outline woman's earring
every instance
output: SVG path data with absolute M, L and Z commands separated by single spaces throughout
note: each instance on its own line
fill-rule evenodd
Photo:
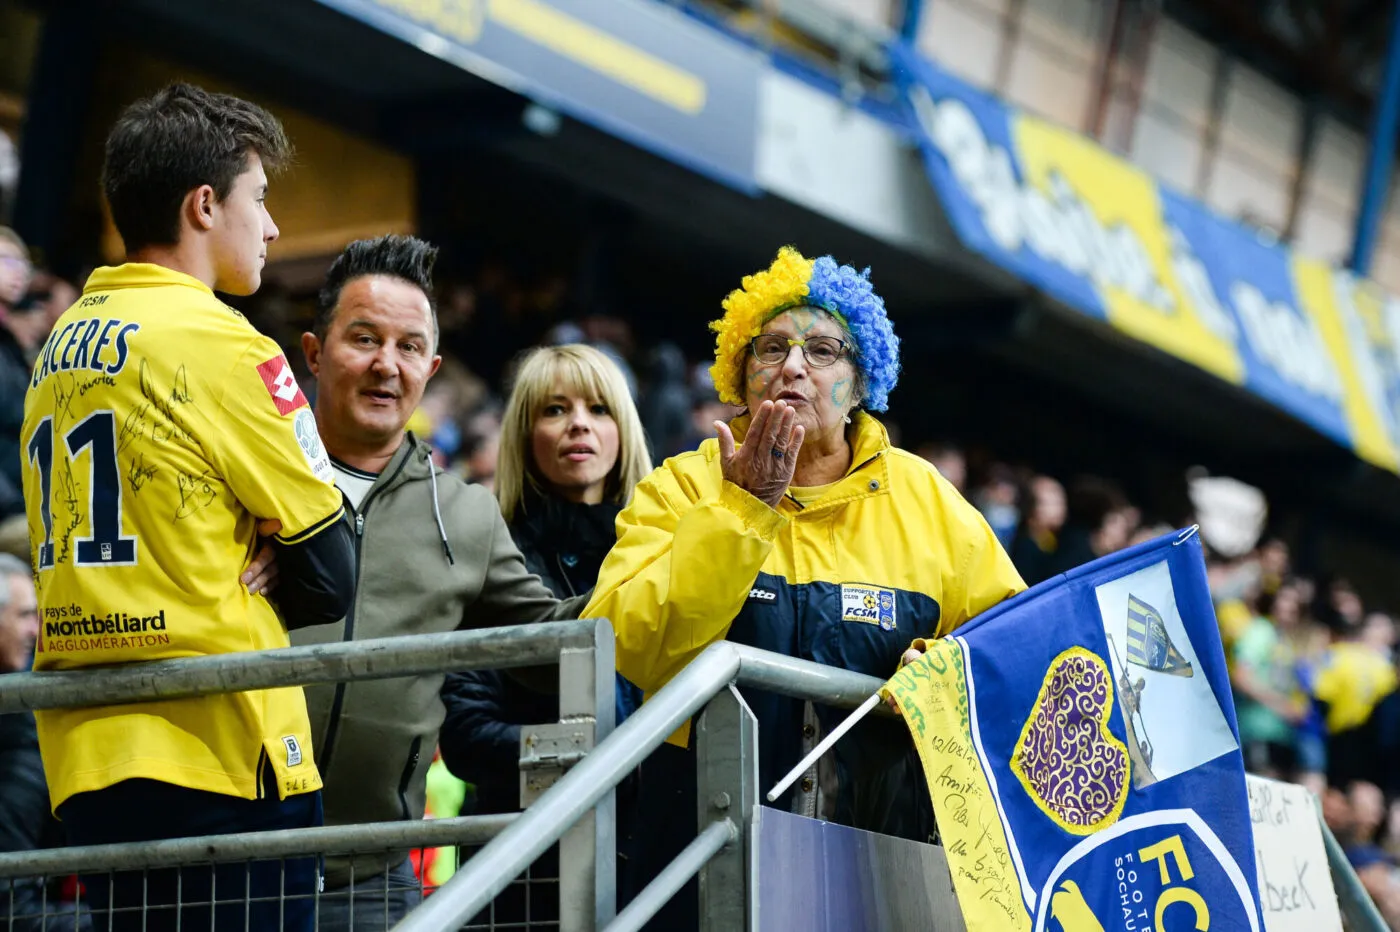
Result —
M 844 416 L 844 421 L 847 425 L 851 423 L 851 418 L 849 414 L 848 414 Z

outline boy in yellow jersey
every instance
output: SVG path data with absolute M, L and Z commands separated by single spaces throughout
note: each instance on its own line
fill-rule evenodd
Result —
M 77 303 L 59 319 L 35 366 L 25 403 L 23 484 L 41 619 L 35 669 L 63 670 L 288 646 L 287 629 L 336 621 L 347 611 L 354 587 L 354 549 L 312 413 L 277 346 L 213 293 L 248 295 L 258 288 L 267 246 L 279 234 L 265 206 L 267 172 L 287 160 L 290 148 L 278 120 L 252 103 L 175 84 L 125 110 L 107 139 L 103 186 L 127 250 L 127 264 L 94 271 Z M 320 787 L 302 689 L 289 688 L 120 706 L 40 712 L 35 716 L 52 802 L 72 844 L 93 844 L 320 825 Z M 210 928 L 211 881 L 221 899 L 272 897 L 268 904 L 219 906 L 213 927 L 311 929 L 311 903 L 281 899 L 315 892 L 315 862 L 305 859 L 226 868 L 84 878 L 95 908 L 141 907 L 112 917 L 111 928 L 174 928 L 177 920 Z M 259 531 L 269 534 L 280 572 L 276 608 L 238 579 L 259 549 Z

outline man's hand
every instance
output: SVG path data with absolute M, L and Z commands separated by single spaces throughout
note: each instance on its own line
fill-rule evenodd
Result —
M 736 450 L 735 438 L 727 424 L 721 421 L 714 422 L 719 442 L 723 477 L 773 508 L 777 506 L 791 483 L 805 432 L 804 427 L 795 424 L 795 411 L 784 402 L 763 401 L 754 414 L 744 441 Z
M 250 595 L 255 595 L 261 592 L 265 595 L 273 590 L 277 583 L 278 569 L 273 548 L 269 541 L 264 540 L 248 569 L 240 576 L 240 582 L 246 586 Z M 278 519 L 268 519 L 258 522 L 258 534 L 263 537 L 268 537 L 280 531 L 282 525 Z

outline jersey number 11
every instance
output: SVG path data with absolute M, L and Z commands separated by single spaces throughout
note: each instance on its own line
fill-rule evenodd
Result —
M 69 429 L 63 438 L 71 464 L 84 448 L 90 447 L 91 475 L 88 506 L 91 536 L 75 540 L 74 561 L 76 566 L 129 565 L 136 563 L 136 537 L 121 535 L 121 488 L 116 449 L 115 415 L 110 409 L 95 411 Z M 41 571 L 55 566 L 52 510 L 54 433 L 52 417 L 45 417 L 39 422 L 27 446 L 27 460 L 38 469 L 40 483 L 41 515 L 45 534 L 36 568 Z M 76 518 L 77 489 L 69 474 L 69 491 L 75 500 L 72 505 Z

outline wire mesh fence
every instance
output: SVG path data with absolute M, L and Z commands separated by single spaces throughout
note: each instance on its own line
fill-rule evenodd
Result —
M 297 930 L 373 932 L 389 929 L 433 893 L 479 848 L 475 845 L 414 848 L 405 858 L 401 849 L 384 853 L 377 870 L 354 869 L 365 857 L 352 861 L 350 882 L 339 888 L 327 888 L 315 880 L 299 889 L 297 878 L 309 865 L 312 878 L 321 878 L 321 857 L 287 857 L 236 862 L 218 861 L 136 870 L 85 870 L 81 872 L 0 879 L 0 930 L 11 932 L 166 932 Z M 545 857 L 509 886 L 487 908 L 458 928 L 475 932 L 552 930 L 560 928 L 558 864 Z

